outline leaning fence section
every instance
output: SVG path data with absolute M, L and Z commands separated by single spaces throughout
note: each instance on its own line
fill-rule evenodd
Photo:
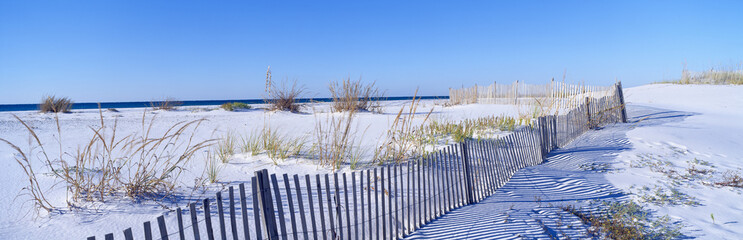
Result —
M 250 180 L 217 193 L 215 197 L 201 200 L 157 217 L 155 223 L 148 221 L 139 226 L 129 227 L 118 233 L 105 234 L 103 239 L 135 239 L 135 235 L 145 239 L 287 239 L 398 239 L 407 236 L 423 225 L 459 207 L 479 202 L 507 183 L 519 169 L 540 164 L 551 150 L 564 146 L 584 132 L 607 124 L 626 121 L 621 83 L 612 87 L 613 92 L 596 98 L 586 97 L 581 105 L 561 115 L 540 117 L 533 124 L 521 127 L 505 137 L 482 140 L 467 140 L 397 165 L 385 165 L 363 170 L 325 174 L 304 175 L 272 174 L 265 170 L 256 171 Z

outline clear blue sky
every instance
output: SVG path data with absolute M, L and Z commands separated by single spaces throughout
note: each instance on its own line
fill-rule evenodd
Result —
M 553 78 L 560 79 L 567 69 L 567 80 L 600 85 L 612 84 L 616 78 L 631 86 L 679 77 L 684 62 L 694 71 L 715 66 L 739 64 L 743 59 L 743 1 L 651 1 L 629 2 L 587 1 L 565 2 L 527 1 L 454 1 L 448 3 L 429 1 L 342 1 L 338 2 L 232 1 L 0 1 L 0 104 L 19 103 L 37 103 L 45 93 L 67 96 L 78 102 L 157 100 L 170 96 L 183 100 L 260 98 L 263 92 L 266 66 L 271 66 L 275 80 L 296 80 L 307 88 L 309 97 L 327 97 L 327 83 L 348 77 L 375 82 L 391 96 L 411 95 L 418 86 L 422 95 L 446 95 L 449 87 L 519 80 L 530 83 L 543 83 Z

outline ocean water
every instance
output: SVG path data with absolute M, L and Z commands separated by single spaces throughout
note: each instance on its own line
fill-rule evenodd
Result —
M 248 104 L 261 104 L 265 102 L 261 99 L 239 99 L 237 100 L 202 100 L 180 101 L 183 104 L 180 106 L 202 106 L 219 105 L 230 102 L 242 102 Z M 153 103 L 156 104 L 159 102 L 140 101 L 142 102 L 101 102 L 99 106 L 103 109 L 114 108 L 118 109 L 129 108 L 134 108 L 151 107 Z M 38 110 L 38 104 L 0 104 L 0 112 L 11 111 L 31 111 Z M 89 102 L 87 103 L 74 103 L 72 109 L 97 109 L 99 103 Z M 300 103 L 315 102 L 330 102 L 332 98 L 301 98 L 296 101 Z M 399 97 L 386 97 L 379 100 L 383 101 L 411 100 L 414 96 L 403 96 Z M 419 96 L 420 99 L 448 99 L 448 96 Z

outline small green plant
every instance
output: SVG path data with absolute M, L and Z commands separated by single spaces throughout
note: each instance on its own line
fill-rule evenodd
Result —
M 663 206 L 664 205 L 683 205 L 696 206 L 700 205 L 697 199 L 687 194 L 681 192 L 675 188 L 665 189 L 661 187 L 656 186 L 652 189 L 644 185 L 640 190 L 639 196 L 641 201 Z
M 249 137 L 241 137 L 241 148 L 243 153 L 249 153 L 253 156 L 255 156 L 259 154 L 262 149 L 262 145 L 261 138 L 260 134 L 255 131 L 251 134 L 247 136 Z
M 220 140 L 217 145 L 217 148 L 216 152 L 217 156 L 222 163 L 228 163 L 230 159 L 235 153 L 236 138 L 235 138 L 234 134 L 230 133 L 226 133 Z
M 219 158 L 218 153 L 215 153 L 211 151 L 206 151 L 205 156 L 206 162 L 206 166 L 205 170 L 208 178 L 209 183 L 214 183 L 218 182 L 219 174 L 221 171 L 223 167 L 219 162 Z
M 710 216 L 713 222 L 713 224 L 715 224 L 715 220 L 713 212 L 712 214 L 711 212 Z
M 290 157 L 298 155 L 302 152 L 306 142 L 305 138 L 299 137 L 295 138 L 289 137 L 279 133 L 278 131 L 270 128 L 265 128 L 261 131 L 260 138 L 261 148 L 265 151 L 266 155 L 277 165 L 281 159 L 282 161 Z
M 39 107 L 39 111 L 43 113 L 47 113 L 51 112 L 56 113 L 69 113 L 73 105 L 73 103 L 70 99 L 66 97 L 62 97 L 58 98 L 54 96 L 47 96 L 42 99 L 41 105 L 40 103 Z

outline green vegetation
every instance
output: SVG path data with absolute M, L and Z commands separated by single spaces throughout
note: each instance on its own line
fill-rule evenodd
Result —
M 252 106 L 248 104 L 241 102 L 229 102 L 221 105 L 220 107 L 227 111 L 231 111 L 240 110 L 240 109 L 245 110 L 252 109 Z
M 563 210 L 577 216 L 585 224 L 590 226 L 588 233 L 591 237 L 601 239 L 674 239 L 682 236 L 680 226 L 671 222 L 671 219 L 667 216 L 660 217 L 656 219 L 652 219 L 648 213 L 648 211 L 638 204 L 633 202 L 604 202 L 599 206 L 598 210 L 593 212 L 576 208 L 573 206 L 562 207 Z

